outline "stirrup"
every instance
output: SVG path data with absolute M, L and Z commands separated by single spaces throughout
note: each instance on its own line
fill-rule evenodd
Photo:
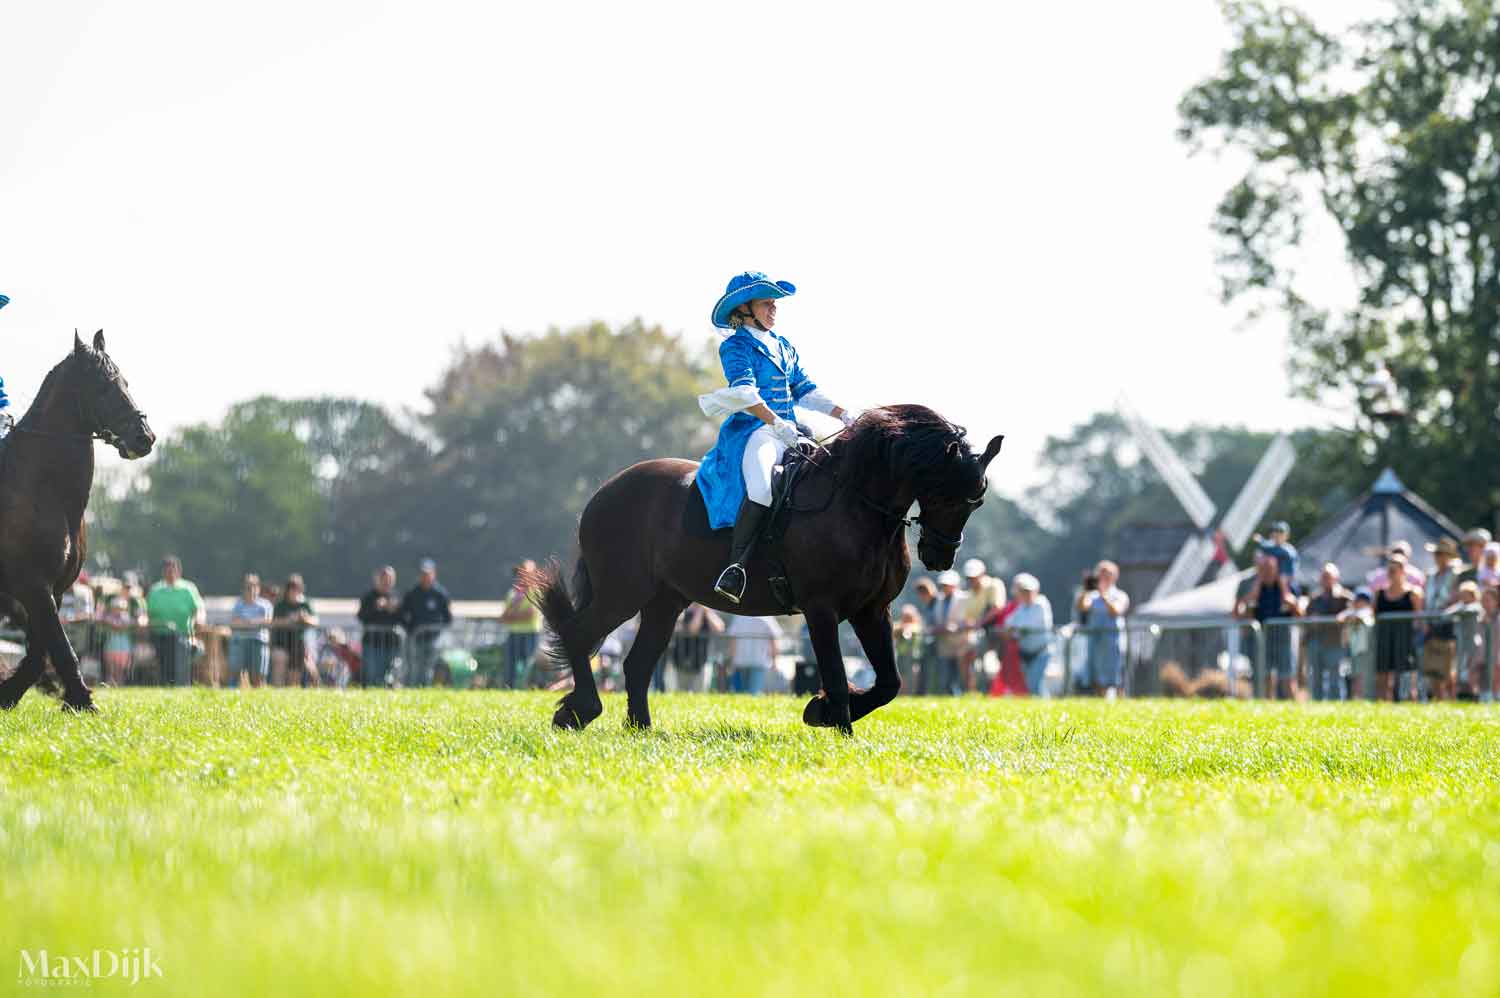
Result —
M 736 605 L 741 603 L 748 581 L 747 574 L 743 566 L 737 562 L 725 568 L 715 583 L 714 591 L 727 600 Z

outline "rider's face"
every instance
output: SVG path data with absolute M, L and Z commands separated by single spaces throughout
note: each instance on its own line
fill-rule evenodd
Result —
M 768 330 L 772 328 L 776 320 L 777 306 L 775 299 L 757 299 L 750 301 L 749 306 L 753 316 L 763 328 Z

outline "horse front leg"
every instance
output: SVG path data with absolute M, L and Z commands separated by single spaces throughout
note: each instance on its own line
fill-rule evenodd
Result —
M 888 607 L 872 604 L 851 617 L 850 621 L 876 675 L 875 685 L 869 689 L 855 692 L 851 697 L 851 721 L 857 721 L 874 710 L 891 702 L 898 694 L 902 685 L 897 667 L 892 623 Z
M 38 644 L 37 653 L 45 652 L 64 687 L 63 700 L 65 708 L 80 711 L 95 711 L 92 693 L 81 677 L 78 658 L 72 647 L 59 616 L 56 601 L 49 591 L 29 595 L 22 599 L 30 622 L 28 638 Z
M 804 722 L 814 727 L 836 727 L 842 734 L 852 735 L 849 686 L 838 639 L 839 616 L 830 609 L 808 607 L 805 616 L 823 688 L 819 694 L 809 702 L 804 711 Z

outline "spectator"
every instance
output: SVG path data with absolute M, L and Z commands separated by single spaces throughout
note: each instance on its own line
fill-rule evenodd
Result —
M 206 624 L 205 606 L 196 586 L 183 578 L 180 560 L 171 554 L 162 561 L 162 579 L 152 586 L 147 596 L 147 613 L 162 684 L 185 686 L 190 685 L 196 627 Z
M 251 573 L 244 576 L 241 595 L 231 607 L 230 622 L 231 635 L 228 644 L 230 685 L 243 688 L 252 685 L 263 686 L 269 678 L 270 664 L 270 637 L 269 624 L 274 614 L 273 605 L 261 596 L 259 575 Z
M 1408 588 L 1423 588 L 1426 581 L 1426 574 L 1411 562 L 1412 554 L 1412 545 L 1403 539 L 1395 542 L 1390 546 L 1387 557 L 1400 557 L 1405 565 L 1404 572 L 1407 578 Z M 1386 587 L 1388 579 L 1388 564 L 1383 564 L 1369 574 L 1368 580 L 1371 591 L 1377 593 Z
M 1347 689 L 1345 672 L 1347 663 L 1342 624 L 1329 622 L 1309 623 L 1302 633 L 1307 640 L 1306 649 L 1311 696 L 1318 700 L 1344 700 Z M 1352 594 L 1341 585 L 1339 567 L 1331 562 L 1322 567 L 1318 591 L 1307 604 L 1306 613 L 1313 618 L 1340 618 L 1352 603 Z
M 400 636 L 396 629 L 402 624 L 401 604 L 395 596 L 396 570 L 387 564 L 376 571 L 372 579 L 372 588 L 362 596 L 357 613 L 357 620 L 362 624 L 360 682 L 363 687 L 385 687 L 388 676 L 400 649 Z
M 311 604 L 306 598 L 304 581 L 300 575 L 292 574 L 286 579 L 281 599 L 274 605 L 273 616 L 272 653 L 273 669 L 279 682 L 283 680 L 288 684 L 320 686 L 320 679 L 308 640 L 310 629 L 318 626 L 318 618 Z
M 1476 584 L 1482 588 L 1492 588 L 1500 585 L 1500 542 L 1491 542 L 1486 544 L 1481 557 L 1481 561 L 1476 574 Z
M 122 593 L 109 599 L 102 622 L 105 632 L 103 656 L 107 680 L 112 685 L 123 685 L 129 672 L 132 655 L 133 640 L 132 631 L 136 623 L 131 616 L 129 598 Z
M 1478 573 L 1483 560 L 1484 549 L 1493 539 L 1490 531 L 1484 528 L 1474 528 L 1465 533 L 1461 541 L 1467 561 L 1467 565 L 1460 570 L 1459 582 L 1472 581 L 1478 584 Z M 1480 584 L 1481 592 L 1486 588 Z
M 924 683 L 924 692 L 929 694 L 960 695 L 966 690 L 961 680 L 960 662 L 971 643 L 969 634 L 964 625 L 963 604 L 966 598 L 964 594 L 958 592 L 959 576 L 950 569 L 938 575 L 937 583 L 939 592 L 932 607 L 932 632 L 935 636 L 934 663 L 931 683 Z
M 89 575 L 85 572 L 80 572 L 79 576 L 58 601 L 58 613 L 72 646 L 80 658 L 80 669 L 85 677 L 93 676 L 99 667 L 99 651 L 94 642 L 94 628 L 96 601 Z
M 1391 615 L 1406 615 L 1420 612 L 1423 606 L 1422 589 L 1411 587 L 1404 556 L 1397 552 L 1391 555 L 1386 565 L 1386 586 L 1375 593 L 1374 609 L 1375 625 L 1375 662 L 1379 698 L 1394 701 L 1399 693 L 1401 675 L 1414 670 L 1414 621 L 1408 616 L 1397 616 L 1394 620 Z
M 1050 661 L 1051 632 L 1053 627 L 1052 609 L 1046 596 L 1040 594 L 1038 580 L 1028 573 L 1020 573 L 1012 580 L 1017 606 L 1009 618 L 1005 636 L 1017 646 L 1027 690 L 1033 696 L 1043 695 L 1044 677 Z
M 1474 678 L 1481 696 L 1492 700 L 1495 695 L 1496 674 L 1500 667 L 1500 589 L 1491 587 L 1481 591 L 1481 604 L 1483 615 L 1481 626 L 1482 646 L 1482 675 Z
M 1294 658 L 1292 652 L 1292 630 L 1289 625 L 1272 623 L 1301 615 L 1301 607 L 1286 578 L 1280 573 L 1280 563 L 1275 555 L 1263 551 L 1256 555 L 1256 574 L 1247 592 L 1236 603 L 1233 616 L 1243 619 L 1254 619 L 1262 625 L 1259 640 L 1263 643 L 1265 667 L 1271 696 L 1277 699 L 1294 699 L 1296 692 Z
M 984 682 L 986 656 L 991 649 L 999 653 L 1000 647 L 992 638 L 992 629 L 986 626 L 986 620 L 1006 605 L 1005 588 L 1002 581 L 989 575 L 984 561 L 978 558 L 969 558 L 963 566 L 965 597 L 962 606 L 962 617 L 966 628 L 971 632 L 967 646 L 960 659 L 960 668 L 965 691 L 972 692 Z
M 705 670 L 711 656 L 716 636 L 724 634 L 726 628 L 723 620 L 717 613 L 701 604 L 693 603 L 688 606 L 680 617 L 670 650 L 670 656 L 674 671 L 676 690 L 688 692 L 701 692 L 704 688 Z
M 1283 520 L 1271 524 L 1269 541 L 1256 534 L 1253 539 L 1260 553 L 1269 554 L 1276 559 L 1280 576 L 1286 579 L 1293 594 L 1297 593 L 1296 578 L 1299 568 L 1299 555 L 1296 548 L 1290 542 L 1290 525 Z
M 1124 619 L 1129 609 L 1129 597 L 1116 586 L 1119 576 L 1118 565 L 1106 559 L 1098 563 L 1091 575 L 1086 575 L 1083 588 L 1075 605 L 1086 636 L 1087 650 L 1085 683 L 1080 687 L 1113 700 L 1123 684 L 1123 658 L 1125 647 Z
M 507 664 L 507 685 L 514 688 L 524 685 L 530 670 L 530 665 L 537 649 L 543 624 L 542 614 L 529 597 L 530 590 L 526 573 L 536 572 L 535 561 L 525 560 L 513 568 L 513 582 L 500 621 L 507 626 L 506 660 Z
M 923 649 L 924 630 L 922 616 L 916 605 L 908 603 L 902 606 L 893 628 L 893 638 L 898 672 L 903 688 L 915 692 L 918 688 L 920 663 Z
M 1371 669 L 1373 617 L 1373 599 L 1370 589 L 1360 587 L 1354 591 L 1350 608 L 1340 615 L 1344 639 L 1351 666 L 1347 697 L 1351 699 L 1359 699 L 1363 694 L 1364 674 Z
M 409 637 L 410 678 L 412 685 L 429 685 L 432 681 L 437 647 L 444 629 L 452 623 L 451 603 L 448 591 L 437 581 L 437 563 L 430 558 L 420 561 L 418 584 L 408 591 L 403 598 L 400 607 L 402 622 Z
M 769 672 L 774 666 L 777 642 L 783 634 L 774 617 L 734 616 L 729 623 L 726 632 L 729 639 L 729 661 L 732 668 L 732 688 L 737 692 L 758 696 L 764 692 Z
M 916 581 L 913 588 L 917 600 L 916 604 L 922 627 L 915 672 L 916 685 L 912 691 L 919 696 L 929 692 L 928 686 L 935 669 L 935 652 L 938 624 L 935 618 L 938 594 L 937 586 L 931 578 L 924 576 Z
M 1432 698 L 1438 700 L 1451 699 L 1456 693 L 1457 637 L 1454 620 L 1445 618 L 1421 624 L 1424 637 L 1421 648 L 1421 671 L 1428 684 Z M 1442 537 L 1437 544 L 1427 544 L 1426 549 L 1434 556 L 1435 570 L 1428 576 L 1423 600 L 1431 610 L 1440 613 L 1458 599 L 1458 545 L 1451 537 Z
M 1473 582 L 1462 582 L 1457 586 L 1453 602 L 1443 613 L 1450 618 L 1455 632 L 1456 662 L 1452 693 L 1454 697 L 1467 700 L 1477 700 L 1481 689 L 1479 677 L 1483 670 L 1484 641 L 1482 623 L 1484 612 L 1478 586 Z

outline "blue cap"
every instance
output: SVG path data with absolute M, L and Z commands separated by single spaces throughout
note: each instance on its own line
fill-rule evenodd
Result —
M 732 277 L 726 286 L 726 291 L 713 308 L 712 321 L 715 326 L 724 329 L 733 328 L 728 319 L 735 308 L 748 301 L 760 299 L 773 299 L 790 296 L 796 293 L 795 285 L 784 281 L 772 281 L 762 272 L 747 271 Z
M 1280 520 L 1273 523 L 1270 528 L 1272 532 L 1290 533 L 1290 527 L 1287 521 L 1283 520 Z
M 11 300 L 6 296 L 0 293 L 0 308 L 3 308 Z
M 1368 587 L 1362 586 L 1356 589 L 1354 593 L 1354 598 L 1359 599 L 1372 600 L 1372 595 L 1371 591 Z

